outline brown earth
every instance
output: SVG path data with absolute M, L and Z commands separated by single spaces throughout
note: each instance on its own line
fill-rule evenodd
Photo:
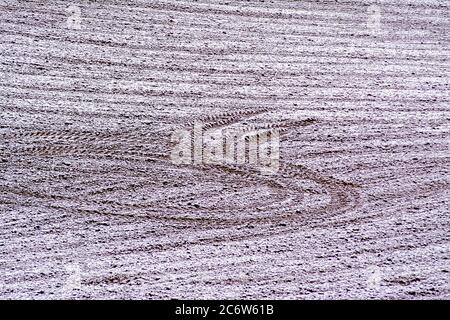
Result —
M 336 299 L 345 298 L 424 299 L 450 297 L 449 144 L 449 3 L 444 1 L 388 0 L 380 2 L 380 30 L 375 34 L 367 27 L 369 1 L 80 1 L 81 30 L 71 29 L 67 23 L 67 1 L 33 1 L 1 0 L 0 117 L 0 299 L 185 298 Z M 189 129 L 196 120 L 212 128 L 240 128 L 281 131 L 280 170 L 274 175 L 264 175 L 248 165 L 174 165 L 170 159 L 172 133 L 178 129 Z

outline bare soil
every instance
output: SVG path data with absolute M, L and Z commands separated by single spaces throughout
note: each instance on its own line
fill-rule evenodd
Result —
M 81 30 L 68 27 L 67 1 L 4 1 L 0 2 L 0 293 L 2 299 L 165 299 L 169 298 L 280 299 L 442 299 L 450 297 L 449 144 L 449 3 L 445 1 L 389 0 L 380 1 L 380 31 L 375 35 L 367 27 L 369 1 L 171 1 L 79 1 Z M 178 129 L 190 129 L 197 120 L 212 128 L 242 127 L 281 131 L 280 170 L 274 175 L 264 175 L 247 165 L 175 165 L 170 161 L 171 133 Z

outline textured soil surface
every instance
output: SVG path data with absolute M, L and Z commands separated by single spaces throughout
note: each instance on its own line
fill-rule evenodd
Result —
M 446 299 L 450 297 L 450 245 L 449 148 L 450 128 L 449 1 L 428 0 L 384 0 L 379 2 L 379 28 L 373 33 L 372 2 L 347 0 L 337 1 L 143 1 L 79 1 L 80 28 L 70 23 L 78 12 L 65 1 L 0 0 L 0 298 L 40 299 L 199 298 L 344 299 Z M 173 147 L 172 131 L 190 128 L 197 120 L 212 128 L 242 127 L 248 130 L 278 130 L 280 134 L 280 169 L 275 175 L 264 175 L 248 165 L 173 164 L 169 156 Z

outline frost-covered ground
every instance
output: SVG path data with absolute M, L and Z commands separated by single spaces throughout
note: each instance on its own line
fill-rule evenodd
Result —
M 357 298 L 410 299 L 448 298 L 450 294 L 449 105 L 449 2 L 413 0 L 353 1 L 138 1 L 80 1 L 73 7 L 66 1 L 36 1 L 0 0 L 0 299 L 224 298 L 321 299 Z M 256 130 L 280 132 L 280 167 L 275 175 L 264 175 L 249 165 L 174 164 L 169 155 L 175 146 L 170 134 L 179 129 L 191 130 L 194 121 L 214 129 L 245 128 L 250 134 Z

